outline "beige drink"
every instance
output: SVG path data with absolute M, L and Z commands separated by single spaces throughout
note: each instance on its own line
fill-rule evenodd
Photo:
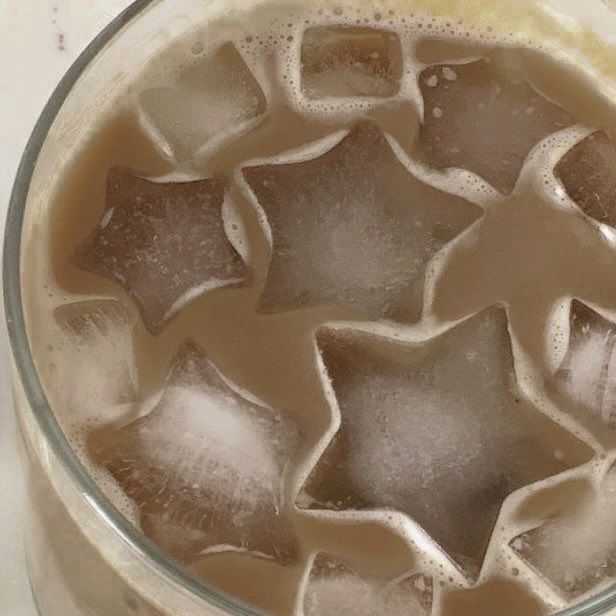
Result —
M 197 576 L 257 608 L 276 614 L 444 615 L 554 613 L 608 587 L 616 574 L 616 499 L 614 495 L 616 291 L 616 155 L 610 82 L 549 45 L 552 25 L 538 16 L 523 24 L 507 13 L 508 25 L 444 9 L 435 15 L 393 4 L 263 2 L 250 7 L 226 6 L 176 39 L 142 67 L 128 87 L 115 91 L 65 167 L 48 206 L 26 238 L 25 309 L 34 356 L 47 396 L 70 443 L 108 498 L 165 553 Z M 171 609 L 159 598 L 156 610 Z

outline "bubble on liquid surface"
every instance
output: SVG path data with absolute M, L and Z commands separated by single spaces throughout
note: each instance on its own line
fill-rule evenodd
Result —
M 328 554 L 319 553 L 314 560 L 303 595 L 303 616 L 427 616 L 431 613 L 432 601 L 432 580 L 420 574 L 405 576 L 389 582 L 360 575 L 340 560 Z
M 616 427 L 616 324 L 609 321 L 581 302 L 574 299 L 571 304 L 570 317 L 570 332 L 569 343 L 566 355 L 554 378 L 555 386 L 568 402 L 578 405 L 586 412 L 612 427 Z
M 318 333 L 318 346 L 341 419 L 339 430 L 311 474 L 304 489 L 315 507 L 337 511 L 352 510 L 394 510 L 407 514 L 425 530 L 470 579 L 477 575 L 503 501 L 512 491 L 587 461 L 593 452 L 533 407 L 517 387 L 505 312 L 495 307 L 471 318 L 437 338 L 421 344 L 404 343 L 343 329 L 324 329 Z M 562 458 L 552 455 L 557 448 L 563 452 Z
M 431 165 L 437 168 L 462 168 L 476 173 L 501 192 L 510 193 L 514 188 L 525 160 L 533 147 L 545 137 L 572 124 L 573 120 L 568 113 L 542 96 L 526 81 L 518 75 L 514 76 L 498 68 L 494 62 L 481 60 L 457 65 L 435 65 L 424 70 L 419 77 L 419 84 L 425 105 L 424 118 L 419 137 L 419 153 Z
M 140 104 L 147 118 L 173 150 L 176 159 L 182 161 L 190 158 L 214 137 L 223 132 L 254 119 L 266 111 L 266 101 L 264 93 L 242 57 L 233 44 L 226 43 L 214 52 L 201 58 L 181 74 L 173 87 L 158 87 L 145 90 L 140 96 Z
M 572 501 L 557 515 L 546 523 L 515 538 L 511 543 L 511 548 L 569 602 L 591 591 L 595 592 L 613 582 L 616 577 L 616 493 L 614 489 L 616 470 L 613 466 L 604 478 L 596 493 L 583 500 Z
M 143 531 L 162 548 L 183 562 L 191 562 L 207 548 L 246 550 L 282 560 L 290 558 L 295 554 L 296 544 L 287 513 L 283 509 L 283 492 L 290 456 L 298 444 L 299 434 L 296 425 L 279 412 L 249 401 L 227 384 L 201 350 L 192 343 L 185 343 L 176 357 L 159 399 L 149 414 L 116 431 L 103 431 L 91 438 L 91 448 L 95 460 L 110 472 L 140 508 Z
M 120 284 L 138 304 L 146 326 L 153 331 L 159 330 L 187 302 L 200 293 L 223 286 L 242 283 L 246 277 L 246 267 L 226 236 L 221 215 L 225 190 L 224 182 L 217 180 L 204 180 L 180 183 L 158 183 L 137 176 L 125 169 L 115 168 L 107 174 L 106 211 L 96 231 L 76 256 L 79 266 L 84 270 L 110 278 Z
M 604 223 L 616 228 L 616 150 L 612 141 L 604 132 L 596 132 L 579 143 L 567 153 L 555 168 L 555 173 L 570 197 L 587 215 L 599 222 Z
M 392 32 L 375 28 L 333 27 L 315 27 L 305 31 L 301 51 L 301 81 L 303 92 L 312 99 L 348 97 L 387 97 L 395 95 L 399 89 L 403 66 L 401 45 L 398 35 Z
M 354 307 L 370 318 L 385 317 L 409 321 L 417 318 L 421 312 L 424 270 L 429 259 L 450 240 L 460 233 L 480 216 L 482 210 L 478 206 L 435 189 L 415 177 L 402 164 L 381 132 L 371 122 L 358 125 L 330 151 L 316 158 L 298 163 L 259 166 L 245 169 L 244 175 L 265 214 L 271 231 L 273 246 L 266 284 L 260 302 L 260 310 L 267 312 L 276 312 L 314 305 L 342 304 Z

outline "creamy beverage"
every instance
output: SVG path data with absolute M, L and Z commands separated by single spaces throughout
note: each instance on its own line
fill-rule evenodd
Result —
M 262 611 L 273 614 L 394 616 L 535 615 L 555 613 L 610 586 L 616 576 L 616 115 L 600 48 L 592 67 L 549 40 L 549 20 L 458 14 L 446 3 L 432 15 L 410 2 L 262 2 L 214 4 L 209 18 L 175 39 L 141 68 L 128 87 L 110 94 L 62 171 L 62 179 L 26 238 L 23 280 L 29 334 L 38 370 L 61 427 L 89 473 L 116 507 L 163 552 L 198 577 Z

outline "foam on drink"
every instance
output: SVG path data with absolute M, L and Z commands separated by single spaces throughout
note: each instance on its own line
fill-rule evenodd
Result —
M 604 364 L 611 366 L 610 320 L 616 308 L 616 290 L 605 284 L 616 258 L 611 221 L 613 107 L 606 87 L 540 38 L 525 38 L 479 16 L 475 23 L 443 2 L 441 16 L 397 4 L 261 2 L 242 8 L 213 3 L 207 22 L 172 41 L 109 106 L 83 142 L 34 237 L 51 252 L 30 262 L 32 280 L 45 280 L 47 296 L 36 290 L 26 298 L 30 332 L 44 332 L 45 345 L 34 345 L 38 368 L 62 426 L 93 476 L 117 506 L 151 538 L 206 579 L 257 603 L 259 595 L 241 580 L 261 580 L 280 590 L 263 608 L 278 613 L 330 614 L 351 595 L 363 594 L 368 612 L 424 614 L 432 603 L 436 614 L 497 613 L 504 597 L 521 608 L 514 614 L 549 613 L 571 601 L 554 589 L 552 575 L 510 542 L 561 513 L 553 504 L 564 476 L 589 479 L 598 491 L 605 468 L 596 460 L 612 443 L 597 427 L 597 415 L 605 420 L 608 370 L 575 373 L 575 335 L 569 325 L 571 296 L 601 309 L 609 325 L 581 341 L 610 344 Z M 423 422 L 419 437 L 411 422 L 363 429 L 366 436 L 407 433 L 412 452 L 404 459 L 404 445 L 386 438 L 351 452 L 367 468 L 350 482 L 333 472 L 343 494 L 358 489 L 376 502 L 367 515 L 357 503 L 312 505 L 301 489 L 334 428 L 328 364 L 317 361 L 314 331 L 336 321 L 365 337 L 378 337 L 420 351 L 495 303 L 506 304 L 507 321 L 499 330 L 510 353 L 519 390 L 546 426 L 549 472 L 526 473 L 514 454 L 501 474 L 481 456 L 520 441 L 519 451 L 536 451 L 507 418 L 506 443 L 495 445 L 485 405 L 464 424 L 448 410 L 461 403 L 455 396 L 444 405 L 429 377 L 417 388 L 396 372 L 403 401 L 382 422 L 400 420 L 408 398 L 421 405 Z M 463 472 L 455 486 L 461 494 L 474 488 L 487 504 L 490 529 L 478 531 L 470 581 L 463 543 L 425 495 L 414 504 L 412 487 L 395 479 L 420 448 L 419 474 L 432 473 L 428 410 L 433 407 L 448 438 L 442 447 L 445 471 L 462 458 L 475 481 L 466 487 Z M 198 344 L 228 388 L 216 408 L 203 401 L 203 383 L 171 395 L 163 386 L 178 351 L 190 339 Z M 279 547 L 235 528 L 272 512 L 282 520 Z M 159 204 L 121 222 L 120 236 L 104 235 L 114 221 L 110 198 L 128 201 Z M 208 507 L 231 502 L 238 519 L 213 539 Z M 106 182 L 112 168 L 142 186 L 117 196 Z M 144 462 L 130 452 L 136 436 L 159 449 Z M 414 186 L 416 207 L 407 220 L 403 215 L 404 181 Z M 438 197 L 452 215 L 432 221 L 426 212 Z M 546 16 L 525 27 L 547 36 L 555 31 Z M 374 161 L 354 143 L 361 133 L 380 154 Z M 147 247 L 127 266 L 123 255 L 137 239 Z M 350 398 L 378 404 L 378 392 L 357 389 Z M 472 497 L 453 498 L 455 507 L 469 501 L 455 516 L 472 515 Z M 192 448 L 184 457 L 173 430 L 182 430 Z M 213 491 L 199 471 L 205 467 L 221 480 Z M 195 451 L 214 423 L 213 447 Z M 301 218 L 313 199 L 322 206 L 313 219 Z M 462 355 L 477 352 L 467 340 L 458 339 Z M 553 395 L 555 388 L 568 394 L 575 410 Z M 295 199 L 292 221 L 283 219 L 290 199 Z M 173 481 L 181 503 L 166 497 Z M 460 379 L 449 363 L 438 372 Z M 520 514 L 533 498 L 534 516 Z M 406 238 L 413 238 L 413 250 L 399 248 Z M 608 582 L 602 579 L 584 589 L 591 592 Z M 597 173 L 577 175 L 584 164 Z M 502 378 L 483 369 L 490 382 Z M 233 473 L 238 486 L 222 481 Z M 567 373 L 567 386 L 553 385 Z M 240 413 L 222 417 L 223 407 Z

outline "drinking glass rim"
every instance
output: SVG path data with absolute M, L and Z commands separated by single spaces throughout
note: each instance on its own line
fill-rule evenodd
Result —
M 135 0 L 114 18 L 84 49 L 66 72 L 46 103 L 29 138 L 16 173 L 7 211 L 3 252 L 3 286 L 6 323 L 14 361 L 31 410 L 50 447 L 82 494 L 117 535 L 146 562 L 169 580 L 212 606 L 238 616 L 263 616 L 260 612 L 214 587 L 183 569 L 167 556 L 123 515 L 95 483 L 73 450 L 58 423 L 45 394 L 35 366 L 27 335 L 21 293 L 21 260 L 22 230 L 29 189 L 42 147 L 60 110 L 84 71 L 121 29 L 150 6 L 162 0 Z M 610 608 L 616 607 L 616 584 L 577 605 L 551 616 L 604 616 Z

